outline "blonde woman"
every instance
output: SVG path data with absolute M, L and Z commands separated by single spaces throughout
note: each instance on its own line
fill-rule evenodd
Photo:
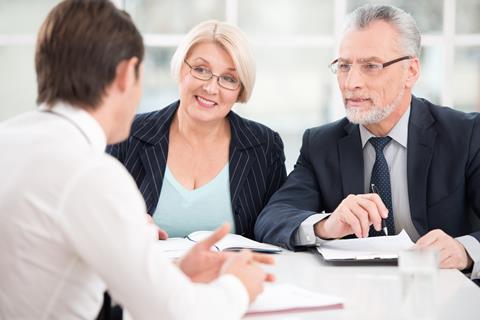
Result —
M 233 232 L 252 238 L 256 218 L 271 196 L 282 184 L 286 177 L 285 160 L 281 138 L 277 133 L 263 125 L 243 118 L 231 110 L 235 102 L 246 103 L 250 97 L 255 83 L 255 64 L 248 41 L 240 29 L 224 22 L 206 21 L 193 28 L 186 36 L 184 41 L 177 49 L 171 61 L 171 71 L 179 86 L 180 99 L 159 111 L 138 115 L 134 121 L 129 139 L 122 143 L 108 148 L 108 152 L 120 160 L 132 174 L 146 202 L 148 210 L 156 224 L 172 236 L 184 236 L 195 230 L 212 230 L 225 222 L 231 222 Z

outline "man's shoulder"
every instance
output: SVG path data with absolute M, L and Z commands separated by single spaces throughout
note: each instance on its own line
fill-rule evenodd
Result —
M 350 123 L 348 119 L 344 117 L 342 119 L 322 125 L 310 128 L 305 131 L 305 138 L 307 135 L 309 140 L 317 142 L 336 142 L 340 139 L 348 135 L 349 131 L 354 130 L 357 126 L 357 125 Z
M 74 147 L 64 147 L 56 152 L 55 153 L 55 161 L 51 161 L 51 166 L 57 166 L 60 171 L 64 173 L 65 177 L 70 177 L 67 179 L 72 179 L 76 176 L 90 175 L 92 171 L 97 171 L 101 175 L 114 171 L 118 174 L 119 173 L 118 160 L 105 153 L 100 152 L 86 146 L 78 146 Z M 97 176 L 98 180 L 102 178 Z
M 82 162 L 81 166 L 72 167 L 70 171 L 63 170 L 65 174 L 64 178 L 70 187 L 81 188 L 90 192 L 94 192 L 95 191 L 106 194 L 108 190 L 129 190 L 133 193 L 136 189 L 136 185 L 132 177 L 121 163 L 117 159 L 106 153 L 92 152 L 93 153 L 84 152 L 81 157 Z M 64 159 L 70 158 L 69 156 L 65 156 Z
M 432 116 L 435 121 L 439 124 L 445 124 L 452 127 L 463 124 L 472 123 L 480 120 L 480 114 L 477 112 L 466 112 L 447 106 L 438 105 L 433 103 L 426 99 L 422 98 L 416 98 L 416 104 L 420 107 L 426 107 Z
M 90 171 L 98 172 L 103 175 L 107 176 L 108 175 L 113 177 L 117 177 L 119 179 L 124 179 L 124 177 L 130 177 L 130 175 L 121 162 L 117 159 L 109 154 L 105 153 L 98 153 L 92 154 L 89 158 L 90 160 L 88 164 L 85 168 L 90 168 Z
M 447 150 L 451 153 L 462 152 L 463 148 L 468 148 L 469 144 L 479 144 L 478 138 L 480 135 L 480 114 L 475 112 L 469 113 L 454 109 L 450 107 L 436 105 L 425 99 L 418 98 L 414 98 L 410 117 L 409 130 L 413 129 L 417 134 L 416 139 L 422 139 L 418 137 L 424 135 L 428 136 L 434 134 L 436 137 L 437 147 Z

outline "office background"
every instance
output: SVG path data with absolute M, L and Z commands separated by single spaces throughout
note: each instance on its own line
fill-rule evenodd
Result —
M 144 93 L 139 109 L 139 113 L 161 108 L 177 98 L 177 88 L 169 73 L 169 62 L 175 48 L 186 32 L 199 22 L 209 19 L 225 20 L 237 25 L 245 31 L 253 46 L 257 64 L 257 81 L 250 103 L 236 105 L 234 110 L 246 117 L 263 123 L 280 133 L 284 141 L 288 172 L 292 169 L 297 157 L 304 129 L 340 118 L 344 113 L 335 77 L 328 68 L 328 64 L 336 57 L 336 48 L 345 14 L 366 2 L 393 4 L 411 13 L 416 20 L 423 34 L 422 67 L 421 77 L 413 93 L 429 99 L 433 102 L 451 106 L 464 111 L 480 111 L 480 4 L 480 0 L 392 0 L 374 1 L 352 0 L 114 0 L 116 4 L 128 11 L 144 36 L 146 47 Z M 48 0 L 0 0 L 0 121 L 35 108 L 36 84 L 34 65 L 34 50 L 36 33 L 49 10 L 60 1 Z

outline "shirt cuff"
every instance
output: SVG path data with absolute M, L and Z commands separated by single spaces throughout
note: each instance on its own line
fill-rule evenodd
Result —
M 477 239 L 469 235 L 455 238 L 458 241 L 463 245 L 466 251 L 472 260 L 473 262 L 473 266 L 471 274 L 471 278 L 472 280 L 476 279 L 480 279 L 480 243 Z
M 240 317 L 244 315 L 247 311 L 250 303 L 250 299 L 247 290 L 241 281 L 235 276 L 231 274 L 224 274 L 216 280 L 215 279 L 215 283 L 220 286 L 227 289 L 231 296 L 231 301 L 234 302 L 230 305 L 234 308 L 229 310 L 230 313 L 240 315 Z M 235 310 L 233 309 L 238 308 Z
M 313 246 L 319 243 L 323 242 L 322 239 L 316 237 L 314 230 L 314 225 L 318 222 L 328 217 L 331 214 L 327 214 L 321 213 L 323 214 L 314 214 L 310 216 L 302 222 L 295 234 L 294 241 L 296 246 Z

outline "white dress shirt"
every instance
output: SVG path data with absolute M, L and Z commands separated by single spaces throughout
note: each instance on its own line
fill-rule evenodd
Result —
M 392 207 L 394 218 L 395 230 L 397 234 L 404 229 L 413 241 L 418 240 L 420 236 L 413 223 L 411 216 L 408 190 L 407 169 L 407 158 L 408 126 L 410 111 L 409 107 L 396 124 L 387 135 L 393 139 L 384 147 L 383 151 L 389 170 L 391 182 Z M 363 126 L 359 126 L 359 129 L 362 143 L 364 166 L 364 193 L 370 193 L 370 187 L 371 175 L 375 161 L 376 155 L 374 147 L 369 143 L 369 139 L 375 136 Z
M 0 124 L 0 174 L 2 181 L 0 187 L 0 319 L 94 319 L 98 312 L 102 301 L 103 290 L 107 287 L 115 300 L 121 302 L 134 319 L 239 319 L 248 308 L 248 294 L 240 281 L 232 275 L 225 275 L 210 284 L 194 284 L 173 264 L 163 254 L 157 238 L 156 228 L 146 222 L 144 202 L 132 178 L 119 162 L 105 153 L 106 137 L 98 122 L 85 111 L 63 104 L 57 104 L 50 113 L 46 108 L 22 115 Z

